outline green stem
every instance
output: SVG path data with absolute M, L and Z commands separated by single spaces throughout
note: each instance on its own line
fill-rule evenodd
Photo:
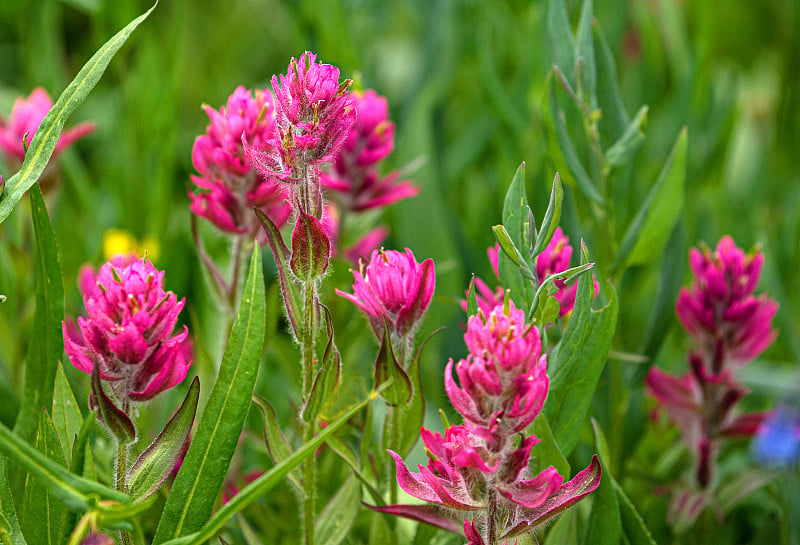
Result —
M 117 445 L 117 455 L 115 481 L 115 489 L 123 493 L 126 493 L 127 459 L 128 457 L 128 445 L 118 442 Z M 132 545 L 133 543 L 130 532 L 120 530 L 119 535 L 122 545 Z M 124 408 L 128 403 L 124 403 Z
M 313 282 L 305 283 L 304 322 L 302 337 L 303 396 L 304 406 L 310 398 L 313 381 L 313 375 L 315 359 L 314 355 L 315 315 L 316 290 Z M 303 486 L 304 490 L 303 509 L 305 545 L 313 545 L 315 541 L 315 488 L 316 472 L 314 455 L 313 454 L 303 461 Z M 314 439 L 315 422 L 310 422 L 305 425 L 304 436 L 305 444 Z

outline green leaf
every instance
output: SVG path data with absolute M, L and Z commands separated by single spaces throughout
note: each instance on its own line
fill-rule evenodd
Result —
M 607 149 L 604 155 L 607 163 L 612 166 L 617 167 L 624 166 L 628 164 L 639 150 L 645 139 L 642 129 L 647 120 L 648 106 L 641 107 L 637 113 L 627 126 L 616 142 L 611 147 Z
M 582 7 L 578 26 L 575 51 L 576 63 L 578 74 L 578 81 L 582 83 L 583 93 L 586 98 L 584 101 L 589 105 L 590 109 L 596 109 L 597 105 L 596 90 L 596 70 L 592 27 L 593 19 L 593 7 L 592 0 L 584 0 Z
M 629 545 L 656 545 L 656 542 L 641 516 L 636 509 L 634 505 L 614 478 L 611 476 L 619 503 L 622 526 Z
M 475 286 L 475 275 L 473 274 L 470 282 L 467 294 L 467 316 L 472 316 L 478 313 L 479 307 L 478 308 L 477 296 Z
M 94 366 L 92 374 L 91 383 L 92 399 L 96 407 L 99 411 L 100 421 L 112 434 L 120 444 L 125 445 L 133 442 L 136 438 L 136 429 L 131 419 L 125 412 L 118 408 L 112 400 L 108 397 L 103 388 L 99 373 L 99 366 Z
M 172 415 L 161 432 L 133 464 L 128 472 L 127 483 L 130 494 L 136 499 L 146 498 L 157 491 L 172 471 L 180 455 L 187 443 L 193 425 L 198 403 L 200 388 L 199 380 L 196 376 L 192 382 L 183 403 Z
M 560 221 L 562 208 L 563 194 L 563 187 L 558 173 L 556 173 L 554 178 L 548 206 L 541 227 L 538 231 L 533 249 L 531 255 L 535 262 L 535 257 L 539 255 L 545 248 L 550 241 Z
M 686 175 L 686 168 L 688 141 L 688 130 L 684 127 L 679 134 L 671 153 L 664 165 L 658 178 L 625 234 L 615 261 L 615 268 L 626 262 L 627 266 L 648 263 L 661 254 L 680 215 L 684 200 L 684 186 Z
M 310 282 L 326 273 L 329 263 L 331 250 L 330 241 L 321 224 L 315 217 L 300 210 L 298 219 L 292 235 L 292 254 L 290 260 L 290 265 L 296 276 L 306 282 Z
M 302 411 L 302 417 L 305 422 L 315 422 L 326 407 L 334 398 L 334 394 L 341 381 L 341 356 L 335 343 L 333 323 L 329 309 L 324 305 L 320 305 L 324 314 L 328 338 L 328 342 L 324 351 L 320 368 L 315 376 L 309 396 Z
M 315 535 L 319 536 L 318 542 L 322 545 L 339 545 L 347 536 L 361 507 L 361 483 L 352 473 L 345 481 L 337 493 L 333 496 L 317 519 L 315 525 Z
M 599 24 L 595 23 L 594 28 L 597 45 L 596 53 L 597 83 L 597 91 L 598 105 L 601 110 L 603 123 L 599 125 L 610 142 L 616 140 L 630 121 L 630 117 L 622 101 L 621 94 L 618 83 L 615 59 Z
M 592 508 L 589 518 L 588 524 L 583 536 L 582 542 L 603 545 L 618 545 L 622 538 L 622 525 L 619 504 L 609 463 L 610 461 L 607 442 L 597 422 L 592 419 L 592 425 L 595 442 L 595 446 L 603 468 L 603 474 L 599 486 L 592 494 Z
M 578 509 L 569 509 L 561 515 L 547 534 L 547 543 L 552 543 L 562 545 L 579 545 L 578 537 L 577 522 Z
M 78 405 L 65 374 L 61 362 L 58 361 L 52 410 L 52 419 L 69 467 L 72 467 L 72 451 L 74 443 L 83 424 L 83 419 Z
M 54 462 L 26 443 L 0 422 L 0 452 L 23 467 L 36 478 L 40 479 L 57 498 L 70 508 L 81 511 L 87 511 L 94 507 L 98 500 L 107 500 L 125 504 L 131 501 L 130 497 L 96 482 L 85 479 L 68 471 L 62 466 Z
M 255 243 L 238 313 L 224 352 L 218 376 L 199 422 L 196 432 L 163 510 L 154 541 L 156 545 L 170 539 L 186 535 L 201 528 L 208 519 L 226 476 L 231 459 L 236 448 L 251 401 L 264 348 L 265 316 L 265 292 L 259 248 Z
M 576 44 L 573 36 L 565 0 L 549 0 L 547 14 L 547 27 L 548 41 L 552 49 L 553 63 L 561 69 L 564 74 L 574 82 L 575 72 L 575 58 Z
M 335 436 L 331 436 L 326 442 L 326 445 L 336 454 L 343 459 L 351 469 L 356 478 L 366 487 L 372 499 L 377 505 L 382 506 L 386 504 L 382 496 L 375 486 L 366 475 L 364 475 L 354 454 L 348 445 Z
M 6 469 L 7 465 L 7 461 L 4 457 L 0 457 L 0 512 L 3 516 L 5 529 L 4 530 L 13 545 L 27 545 L 21 529 L 17 517 L 15 503 L 11 491 L 10 485 Z
M 568 476 L 571 472 L 571 466 L 560 449 L 555 439 L 546 415 L 542 411 L 536 418 L 533 423 L 530 432 L 540 439 L 541 443 L 537 444 L 535 448 L 535 456 L 532 462 L 532 474 L 536 475 L 551 465 L 555 467 L 561 476 Z
M 151 13 L 155 6 L 154 4 L 148 11 L 135 19 L 111 38 L 92 56 L 58 98 L 53 107 L 42 121 L 29 146 L 20 171 L 7 181 L 5 189 L 0 197 L 0 224 L 6 219 L 27 190 L 38 180 L 45 168 L 56 146 L 60 134 L 65 122 L 72 113 L 83 101 L 99 80 L 111 60 L 137 26 Z
M 494 234 L 503 251 L 498 254 L 498 270 L 501 283 L 505 289 L 510 290 L 511 297 L 519 308 L 528 308 L 535 292 L 538 281 L 533 273 L 526 263 L 526 259 L 516 247 L 503 226 L 499 225 L 493 227 Z
M 313 439 L 304 445 L 289 457 L 246 486 L 227 503 L 223 506 L 207 520 L 200 531 L 187 536 L 171 539 L 165 545 L 200 545 L 210 539 L 225 525 L 226 521 L 255 501 L 265 496 L 268 491 L 281 482 L 283 478 L 299 465 L 356 414 L 380 394 L 373 391 L 367 399 L 351 407 L 339 418 L 317 433 Z
M 60 545 L 66 514 L 66 508 L 51 492 L 45 483 L 36 478 L 29 472 L 25 479 L 24 495 L 19 515 L 20 526 L 28 545 Z M 34 447 L 37 451 L 65 470 L 65 459 L 57 434 L 47 411 L 43 410 L 41 416 Z
M 298 284 L 292 278 L 290 265 L 291 253 L 286 244 L 280 231 L 266 214 L 254 207 L 255 213 L 262 225 L 267 236 L 267 240 L 272 251 L 279 275 L 282 297 L 294 337 L 298 340 L 299 326 L 302 317 L 303 297 L 299 290 Z
M 581 428 L 586 416 L 609 350 L 617 322 L 618 302 L 616 292 L 612 284 L 607 282 L 609 303 L 599 310 L 592 309 L 593 289 L 593 277 L 587 273 L 579 278 L 574 308 L 563 337 L 549 360 L 550 389 L 544 408 L 556 439 L 565 456 L 569 456 L 577 443 Z M 588 263 L 589 259 L 587 248 L 582 244 L 581 264 Z
M 20 411 L 15 424 L 14 431 L 29 443 L 35 434 L 42 409 L 52 409 L 57 363 L 63 354 L 62 321 L 64 317 L 64 292 L 56 238 L 38 185 L 30 190 L 31 209 L 37 245 L 36 258 L 36 306 L 33 322 L 33 332 L 26 360 L 24 386 Z
M 257 394 L 253 394 L 252 402 L 261 410 L 263 419 L 264 435 L 266 446 L 270 456 L 275 464 L 279 464 L 290 457 L 292 453 L 292 449 L 286 440 L 279 426 L 276 412 L 272 405 L 266 400 Z M 298 470 L 289 474 L 287 478 L 295 486 L 298 491 L 302 490 L 301 482 L 302 478 L 300 471 Z
M 380 349 L 375 364 L 375 384 L 376 388 L 389 381 L 388 387 L 383 390 L 381 395 L 388 405 L 395 406 L 408 403 L 411 399 L 413 390 L 410 378 L 396 358 L 392 349 L 389 326 L 384 315 L 384 334 Z
M 554 77 L 550 83 L 549 99 L 548 103 L 559 148 L 569 169 L 577 184 L 580 191 L 588 198 L 598 203 L 602 203 L 603 199 L 590 178 L 580 160 L 568 133 L 564 113 L 559 104 L 556 93 L 556 81 Z
M 525 163 L 523 162 L 516 171 L 505 196 L 502 214 L 502 224 L 515 247 L 520 248 L 528 254 L 520 261 L 528 265 L 530 260 L 529 251 L 532 245 L 531 228 L 535 229 L 535 225 L 531 225 L 530 219 L 530 209 L 526 193 L 525 180 Z

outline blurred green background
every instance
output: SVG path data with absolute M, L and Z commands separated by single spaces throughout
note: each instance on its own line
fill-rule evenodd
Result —
M 418 259 L 433 257 L 437 266 L 437 296 L 422 333 L 447 326 L 424 356 L 425 382 L 432 410 L 445 404 L 440 374 L 448 358 L 464 356 L 458 303 L 473 272 L 486 279 L 492 277 L 485 250 L 493 241 L 490 226 L 499 223 L 503 197 L 516 167 L 526 161 L 528 193 L 538 218 L 544 213 L 553 176 L 558 169 L 567 185 L 563 226 L 576 247 L 582 236 L 596 258 L 606 243 L 579 214 L 582 200 L 550 134 L 546 101 L 551 61 L 546 29 L 546 2 L 451 0 L 240 1 L 164 0 L 132 36 L 71 121 L 94 119 L 98 129 L 60 157 L 61 182 L 47 200 L 60 246 L 69 315 L 83 312 L 75 281 L 80 264 L 103 262 L 102 237 L 112 227 L 127 230 L 139 241 L 155 239 L 154 263 L 167 271 L 167 287 L 188 299 L 188 318 L 198 342 L 197 369 L 210 375 L 220 352 L 219 313 L 207 286 L 189 232 L 188 188 L 193 140 L 208 124 L 201 103 L 218 108 L 237 85 L 266 87 L 272 74 L 285 72 L 288 59 L 310 49 L 364 86 L 386 96 L 397 128 L 397 146 L 388 166 L 403 169 L 422 189 L 419 196 L 389 208 L 383 218 L 392 230 L 386 248 L 412 248 Z M 677 325 L 670 305 L 657 309 L 656 298 L 663 269 L 676 268 L 688 277 L 685 253 L 701 240 L 714 247 L 721 236 L 730 233 L 742 248 L 758 244 L 767 257 L 759 290 L 779 301 L 778 340 L 744 375 L 757 394 L 755 405 L 768 406 L 800 391 L 800 282 L 800 85 L 800 4 L 794 0 L 708 2 L 667 0 L 633 1 L 595 0 L 594 11 L 614 55 L 624 103 L 630 114 L 647 103 L 646 141 L 636 160 L 630 192 L 619 201 L 621 233 L 647 194 L 682 126 L 689 127 L 689 156 L 685 204 L 669 261 L 627 271 L 619 285 L 621 308 L 614 351 L 647 354 L 660 365 L 674 370 L 685 366 L 686 337 Z M 95 50 L 118 29 L 149 7 L 149 2 L 129 0 L 0 1 L 0 114 L 9 115 L 14 98 L 42 85 L 55 98 Z M 12 389 L 21 383 L 20 366 L 30 336 L 31 286 L 29 219 L 21 205 L 0 229 L 0 292 L 10 296 L 0 312 L 0 372 Z M 285 384 L 293 382 L 292 346 L 278 328 L 267 358 L 276 361 L 274 374 L 262 373 L 263 393 L 288 409 Z M 344 335 L 367 327 L 341 300 L 333 311 Z M 214 255 L 225 255 L 226 241 L 203 224 L 202 234 Z M 346 290 L 351 280 L 345 263 L 338 264 L 329 284 Z M 568 6 L 574 25 L 581 5 L 572 0 Z M 360 361 L 371 344 L 350 349 Z M 634 369 L 629 378 L 634 387 L 644 374 Z

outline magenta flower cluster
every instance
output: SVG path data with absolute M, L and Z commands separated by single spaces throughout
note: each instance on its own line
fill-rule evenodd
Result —
M 541 283 L 550 275 L 561 273 L 569 269 L 573 250 L 568 238 L 563 232 L 561 228 L 557 227 L 550 241 L 541 253 L 536 256 L 536 270 L 537 280 Z M 484 281 L 476 276 L 475 283 L 478 306 L 486 315 L 497 305 L 504 301 L 504 290 L 501 286 L 493 289 Z M 567 285 L 562 279 L 553 281 L 557 289 L 555 296 L 559 304 L 559 315 L 564 316 L 570 313 L 574 307 L 577 290 L 577 282 Z M 499 259 L 500 247 L 498 243 L 486 250 L 496 277 L 499 281 Z M 462 301 L 462 308 L 466 311 L 466 301 Z M 596 281 L 594 293 L 598 293 Z
M 21 164 L 25 156 L 25 150 L 32 140 L 45 116 L 53 107 L 52 99 L 44 89 L 37 86 L 26 99 L 21 97 L 15 100 L 9 120 L 0 119 L 0 149 L 9 163 Z M 62 132 L 59 137 L 52 157 L 54 157 L 79 139 L 94 131 L 96 125 L 92 122 L 83 122 L 71 129 Z
M 253 233 L 259 228 L 252 211 L 253 206 L 259 208 L 279 227 L 285 223 L 292 210 L 287 201 L 288 191 L 283 185 L 261 180 L 258 173 L 244 153 L 243 140 L 250 146 L 260 149 L 268 147 L 274 138 L 275 127 L 273 99 L 269 90 L 257 90 L 254 94 L 240 85 L 229 98 L 226 105 L 218 111 L 208 106 L 203 106 L 210 120 L 205 134 L 197 137 L 192 150 L 193 163 L 199 174 L 191 177 L 193 183 L 200 192 L 190 194 L 192 212 L 208 220 L 221 230 L 230 233 Z
M 765 296 L 754 296 L 764 259 L 761 253 L 749 255 L 737 247 L 730 236 L 720 239 L 715 251 L 705 247 L 690 250 L 690 264 L 694 277 L 693 285 L 680 291 L 676 307 L 678 318 L 697 347 L 688 354 L 689 372 L 678 377 L 653 366 L 646 380 L 649 393 L 657 400 L 680 430 L 685 441 L 696 458 L 695 482 L 702 489 L 707 489 L 712 483 L 714 461 L 721 439 L 732 437 L 750 437 L 756 432 L 765 415 L 761 413 L 735 414 L 735 405 L 749 390 L 735 377 L 734 372 L 761 354 L 776 338 L 777 333 L 771 322 L 777 310 L 777 304 Z M 703 501 L 696 501 L 686 514 L 692 520 L 705 505 Z M 673 512 L 682 510 L 677 504 L 687 505 L 688 494 L 682 492 L 676 496 Z
M 163 289 L 164 272 L 157 269 L 147 260 L 136 260 L 121 268 L 107 262 L 98 272 L 95 285 L 83 287 L 83 297 L 88 316 L 77 318 L 79 332 L 66 323 L 62 324 L 66 352 L 72 364 L 81 371 L 91 374 L 96 367 L 101 379 L 108 382 L 119 400 L 146 401 L 181 382 L 185 378 L 192 361 L 187 328 L 172 336 L 185 300 Z
M 361 262 L 359 269 L 353 271 L 354 281 L 352 294 L 336 289 L 337 294 L 349 300 L 365 313 L 376 336 L 380 339 L 384 337 L 384 319 L 389 326 L 391 335 L 397 339 L 405 339 L 409 344 L 420 322 L 431 302 L 435 288 L 435 267 L 432 259 L 427 259 L 418 264 L 411 250 L 406 248 L 404 253 L 392 250 L 373 250 L 369 262 Z
M 411 472 L 398 454 L 389 451 L 396 463 L 398 484 L 408 494 L 436 505 L 459 511 L 473 512 L 473 521 L 465 525 L 466 532 L 480 537 L 475 522 L 485 529 L 488 542 L 513 535 L 519 530 L 525 531 L 552 513 L 565 509 L 595 489 L 599 482 L 599 467 L 596 461 L 566 484 L 553 466 L 535 475 L 530 475 L 528 467 L 532 448 L 541 440 L 533 435 L 525 435 L 525 431 L 542 409 L 550 386 L 538 328 L 526 322 L 524 312 L 509 301 L 506 307 L 499 305 L 486 314 L 482 311 L 469 318 L 464 338 L 470 354 L 456 363 L 451 359 L 445 371 L 445 390 L 454 407 L 463 417 L 465 423 L 447 428 L 443 436 L 423 429 L 421 433 L 429 459 L 428 465 L 419 465 L 419 473 Z M 507 521 L 502 528 L 488 528 L 498 521 Z M 491 503 L 499 512 L 487 513 Z M 484 543 L 476 538 L 470 538 L 470 543 Z M 458 378 L 458 384 L 452 375 L 454 370 Z

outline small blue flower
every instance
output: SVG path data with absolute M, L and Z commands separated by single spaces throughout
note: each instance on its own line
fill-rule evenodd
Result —
M 758 431 L 751 445 L 751 454 L 759 464 L 772 467 L 784 467 L 794 464 L 800 457 L 800 413 L 795 409 L 786 406 L 780 405 L 765 419 Z

